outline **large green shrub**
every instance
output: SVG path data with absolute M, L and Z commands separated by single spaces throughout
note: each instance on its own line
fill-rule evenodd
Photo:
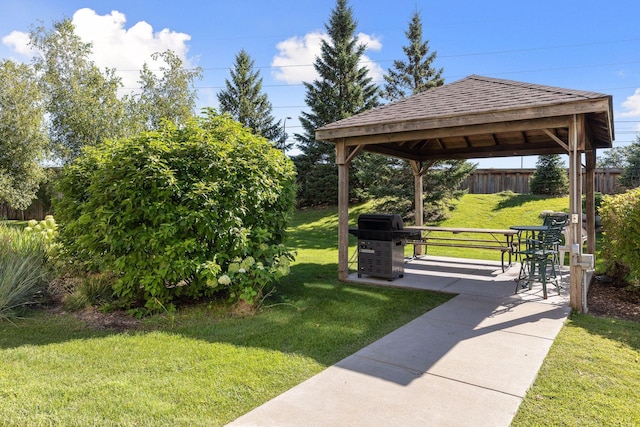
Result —
M 115 274 L 114 292 L 124 306 L 133 308 L 142 302 L 149 311 L 166 307 L 177 297 L 202 298 L 225 290 L 232 298 L 255 302 L 264 287 L 286 272 L 291 255 L 284 245 L 286 228 L 295 203 L 294 170 L 292 162 L 262 138 L 256 136 L 229 118 L 209 111 L 205 118 L 194 120 L 179 129 L 167 122 L 157 131 L 87 149 L 81 157 L 65 168 L 59 187 L 62 197 L 56 206 L 56 217 L 60 225 L 60 236 L 67 254 L 91 270 Z
M 608 275 L 627 280 L 637 283 L 640 279 L 640 188 L 615 196 L 604 196 L 600 211 L 604 232 L 602 252 Z

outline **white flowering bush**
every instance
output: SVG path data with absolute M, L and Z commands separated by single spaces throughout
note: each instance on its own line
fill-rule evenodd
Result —
M 226 272 L 219 277 L 217 283 L 230 289 L 229 296 L 232 300 L 242 300 L 251 304 L 255 303 L 264 293 L 264 288 L 275 279 L 277 279 L 289 273 L 289 256 L 285 256 L 276 263 L 266 266 L 261 262 L 255 260 L 251 255 L 243 259 L 239 257 L 234 259 L 228 266 Z
M 53 241 L 57 235 L 57 225 L 53 216 L 51 215 L 47 215 L 44 220 L 38 221 L 33 219 L 28 221 L 27 225 L 24 230 L 25 233 L 33 234 L 37 234 L 47 242 Z
M 230 118 L 209 111 L 206 117 L 178 128 L 168 123 L 157 132 L 147 132 L 128 140 L 108 142 L 97 147 L 88 148 L 81 157 L 66 168 L 58 186 L 62 197 L 55 207 L 62 247 L 70 257 L 89 270 L 112 273 L 115 278 L 114 291 L 123 306 L 154 311 L 168 307 L 178 298 L 198 299 L 225 292 L 232 300 L 258 301 L 265 286 L 276 281 L 287 268 L 292 256 L 285 246 L 285 231 L 295 204 L 295 174 L 293 163 L 264 139 L 255 135 Z

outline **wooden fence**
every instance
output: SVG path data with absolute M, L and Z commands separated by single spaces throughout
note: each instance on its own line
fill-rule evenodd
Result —
M 510 191 L 521 194 L 530 194 L 529 179 L 536 169 L 477 169 L 461 184 L 461 189 L 468 189 L 469 193 L 476 194 L 491 194 L 506 191 Z M 595 191 L 605 194 L 613 194 L 620 191 L 621 189 L 618 183 L 618 178 L 623 170 L 620 169 L 595 169 Z M 585 184 L 583 176 L 583 189 Z
M 3 203 L 0 203 L 0 220 L 6 219 L 13 220 L 28 220 L 32 219 L 41 220 L 47 215 L 52 214 L 54 212 L 46 210 L 42 203 L 37 199 L 25 210 L 16 210 Z

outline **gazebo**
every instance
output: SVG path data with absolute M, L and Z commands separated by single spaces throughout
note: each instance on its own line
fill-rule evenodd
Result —
M 335 144 L 339 178 L 338 208 L 339 212 L 338 242 L 339 248 L 338 276 L 341 281 L 348 278 L 348 193 L 349 185 L 348 166 L 357 154 L 362 150 L 408 160 L 414 172 L 416 225 L 422 225 L 423 194 L 422 176 L 433 162 L 439 160 L 466 159 L 553 154 L 569 154 L 570 220 L 568 240 L 571 249 L 570 266 L 570 306 L 578 312 L 587 311 L 582 284 L 583 274 L 592 265 L 583 254 L 581 244 L 583 177 L 585 183 L 587 227 L 587 253 L 595 254 L 595 229 L 594 174 L 597 149 L 611 148 L 614 137 L 612 96 L 603 94 L 472 75 L 455 82 L 350 117 L 327 125 L 316 130 L 316 139 Z

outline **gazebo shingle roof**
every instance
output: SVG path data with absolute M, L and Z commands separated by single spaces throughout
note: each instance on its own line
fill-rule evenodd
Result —
M 324 126 L 320 129 L 330 129 L 373 124 L 383 121 L 387 123 L 420 119 L 427 117 L 442 117 L 465 114 L 474 114 L 493 111 L 500 111 L 551 105 L 602 98 L 608 96 L 600 93 L 567 89 L 508 80 L 472 75 L 455 82 L 376 108 Z
M 613 124 L 610 95 L 472 75 L 455 82 L 350 117 L 327 125 L 317 130 L 316 139 L 334 142 L 341 138 L 355 138 L 350 145 L 370 144 L 363 149 L 385 154 L 422 160 L 433 158 L 489 157 L 495 155 L 515 155 L 518 148 L 530 154 L 548 154 L 552 152 L 562 152 L 562 148 L 545 134 L 541 129 L 561 127 L 548 122 L 552 119 L 568 121 L 572 114 L 586 114 L 592 142 L 598 148 L 612 147 Z M 513 128 L 522 134 L 518 138 L 505 126 L 490 130 L 491 124 L 532 121 L 546 119 L 544 124 Z M 554 131 L 560 139 L 567 139 L 562 130 Z M 484 126 L 470 131 L 469 126 Z M 459 132 L 450 132 L 455 127 L 459 127 Z M 449 129 L 439 134 L 438 129 Z M 424 136 L 418 133 L 429 130 Z

